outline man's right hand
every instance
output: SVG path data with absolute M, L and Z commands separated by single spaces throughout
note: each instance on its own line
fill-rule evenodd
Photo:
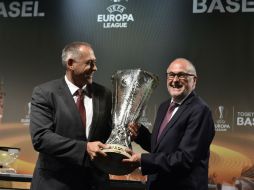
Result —
M 105 149 L 110 148 L 110 146 L 106 144 L 104 144 L 99 141 L 95 141 L 93 142 L 88 142 L 87 145 L 87 151 L 92 161 L 96 156 L 107 156 L 107 154 L 101 150 Z

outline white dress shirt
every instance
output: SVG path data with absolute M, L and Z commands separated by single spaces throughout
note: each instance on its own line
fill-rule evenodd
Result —
M 178 102 L 176 102 L 178 105 L 174 110 L 172 114 L 170 120 L 173 116 L 177 111 L 183 102 L 190 94 L 190 92 L 182 101 Z M 173 102 L 172 98 L 171 100 L 171 104 Z
M 92 98 L 91 98 L 86 95 L 84 95 L 84 104 L 86 112 L 86 137 L 88 138 L 91 127 L 92 120 L 93 116 L 93 105 Z M 65 76 L 65 80 L 70 91 L 73 96 L 75 102 L 75 104 L 77 100 L 77 96 L 76 93 L 75 95 L 76 91 L 80 88 L 78 87 L 69 81 L 66 75 Z M 81 88 L 84 89 L 85 89 L 86 85 Z

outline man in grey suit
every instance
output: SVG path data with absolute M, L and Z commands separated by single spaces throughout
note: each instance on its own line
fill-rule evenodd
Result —
M 214 125 L 211 112 L 207 105 L 194 91 L 196 85 L 197 77 L 195 68 L 189 60 L 182 58 L 177 58 L 169 66 L 166 73 L 167 79 L 167 85 L 168 91 L 171 97 L 160 105 L 155 122 L 152 134 L 145 127 L 134 124 L 129 126 L 130 131 L 134 140 L 150 153 L 141 154 L 132 152 L 132 158 L 124 160 L 141 167 L 142 174 L 148 175 L 147 190 L 157 190 L 161 189 L 176 190 L 208 190 L 208 167 L 210 151 L 210 145 L 215 134 Z
M 93 73 L 97 70 L 95 54 L 90 44 L 83 42 L 72 42 L 65 47 L 62 52 L 62 62 L 66 70 L 65 77 L 45 83 L 35 87 L 32 95 L 31 108 L 31 116 L 30 131 L 33 145 L 35 150 L 39 152 L 38 158 L 34 172 L 31 187 L 32 190 L 97 190 L 102 189 L 104 190 L 109 188 L 109 176 L 95 168 L 90 160 L 97 156 L 107 156 L 100 150 L 108 147 L 104 144 L 111 133 L 111 118 L 112 96 L 110 91 L 104 87 L 93 82 Z M 80 113 L 77 108 L 77 103 L 79 96 L 77 92 L 81 88 L 80 95 L 83 101 L 81 104 L 85 112 Z

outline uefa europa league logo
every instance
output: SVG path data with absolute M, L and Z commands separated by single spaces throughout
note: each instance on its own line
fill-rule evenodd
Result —
M 219 119 L 223 119 L 224 109 L 224 105 L 223 107 L 222 105 L 218 107 L 219 113 Z
M 24 116 L 26 117 L 21 119 L 21 123 L 23 123 L 23 125 L 27 125 L 27 127 L 30 123 L 30 119 L 31 107 L 31 102 L 29 102 L 28 101 L 27 106 L 25 109 L 27 114 Z
M 214 121 L 215 123 L 215 127 L 216 131 L 221 131 L 219 132 L 227 131 L 231 129 L 230 124 L 230 119 L 228 114 L 229 114 L 227 107 L 222 105 L 218 105 L 216 109 L 215 110 L 216 120 Z

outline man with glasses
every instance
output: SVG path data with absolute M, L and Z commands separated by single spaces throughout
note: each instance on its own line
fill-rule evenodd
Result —
M 207 105 L 194 91 L 197 80 L 197 74 L 194 66 L 189 60 L 182 58 L 177 58 L 169 66 L 166 73 L 167 86 L 170 98 L 161 104 L 158 110 L 153 130 L 151 134 L 146 127 L 135 124 L 129 126 L 132 139 L 143 147 L 149 153 L 136 153 L 129 150 L 133 157 L 122 161 L 141 167 L 142 175 L 148 175 L 147 190 L 157 190 L 161 189 L 176 190 L 208 190 L 208 167 L 210 152 L 210 145 L 215 134 L 214 125 L 211 112 Z
M 34 88 L 31 104 L 31 117 L 30 130 L 34 149 L 39 152 L 38 158 L 34 172 L 31 186 L 31 190 L 107 190 L 109 187 L 109 176 L 95 168 L 91 163 L 92 159 L 97 156 L 107 156 L 101 149 L 108 147 L 104 143 L 108 138 L 111 132 L 111 119 L 112 95 L 110 91 L 101 85 L 93 82 L 93 76 L 97 69 L 95 54 L 90 44 L 83 42 L 73 42 L 65 46 L 62 52 L 62 63 L 65 69 L 65 76 L 61 78 L 40 85 Z

